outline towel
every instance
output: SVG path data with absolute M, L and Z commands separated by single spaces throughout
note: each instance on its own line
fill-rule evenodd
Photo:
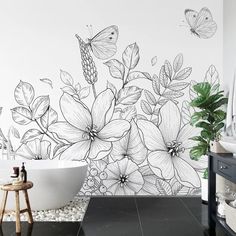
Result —
M 230 89 L 228 99 L 227 111 L 226 118 L 226 134 L 229 136 L 234 136 L 236 139 L 236 69 L 235 71 L 232 86 L 230 86 Z

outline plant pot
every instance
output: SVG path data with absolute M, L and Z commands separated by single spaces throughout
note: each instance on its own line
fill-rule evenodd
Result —
M 223 148 L 221 144 L 217 141 L 210 141 L 210 151 L 216 153 L 228 153 L 228 151 Z
M 202 202 L 206 204 L 208 203 L 208 179 L 206 179 L 202 178 L 201 181 L 201 194 Z

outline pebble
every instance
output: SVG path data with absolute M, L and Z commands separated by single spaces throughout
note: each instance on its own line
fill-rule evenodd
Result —
M 78 221 L 82 221 L 83 218 L 85 213 L 90 199 L 87 197 L 82 197 L 78 195 L 76 195 L 73 200 L 67 205 L 66 206 L 59 209 L 46 210 L 38 211 L 32 211 L 32 213 L 34 221 L 60 221 L 58 222 L 71 221 L 75 222 Z M 15 214 L 13 211 L 12 213 L 4 215 L 3 221 L 15 221 Z M 25 213 L 20 216 L 21 221 L 27 221 L 27 213 Z

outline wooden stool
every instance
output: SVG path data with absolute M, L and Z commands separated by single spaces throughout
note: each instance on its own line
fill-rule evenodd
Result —
M 23 213 L 27 212 L 28 214 L 28 222 L 29 224 L 33 224 L 33 219 L 30 204 L 27 190 L 33 187 L 33 183 L 29 181 L 27 182 L 20 185 L 12 185 L 12 184 L 0 186 L 0 189 L 4 191 L 4 192 L 1 209 L 0 210 L 0 224 L 2 224 L 4 213 L 6 212 L 5 209 L 7 201 L 8 191 L 15 191 L 16 211 L 16 233 L 21 233 L 20 214 Z M 20 210 L 19 193 L 19 191 L 23 191 L 26 203 L 27 208 L 25 209 Z

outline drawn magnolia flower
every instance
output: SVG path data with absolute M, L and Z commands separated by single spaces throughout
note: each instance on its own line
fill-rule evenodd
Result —
M 198 132 L 198 131 L 188 124 L 181 127 L 181 117 L 179 109 L 177 105 L 171 101 L 169 101 L 162 107 L 160 111 L 161 121 L 159 128 L 149 121 L 145 120 L 138 120 L 138 126 L 142 131 L 146 146 L 151 151 L 148 156 L 148 162 L 153 172 L 159 177 L 163 179 L 170 180 L 175 176 L 179 182 L 185 186 L 190 187 L 200 187 L 200 180 L 196 170 L 206 168 L 205 162 L 191 160 L 189 154 L 189 149 L 194 145 L 194 141 L 188 139 Z
M 140 173 L 138 165 L 137 165 L 133 162 L 127 158 L 123 158 L 123 159 L 108 164 L 105 170 L 107 177 L 103 182 L 109 192 L 110 192 L 114 195 L 133 195 L 140 191 L 144 183 L 144 181 L 141 173 Z
M 61 156 L 61 159 L 72 159 L 81 160 L 87 158 L 87 157 L 94 160 L 98 160 L 103 158 L 110 153 L 112 146 L 112 141 L 116 141 L 125 136 L 130 127 L 129 121 L 119 119 L 111 120 L 114 111 L 115 99 L 114 95 L 110 89 L 106 89 L 97 96 L 92 106 L 91 113 L 89 110 L 83 103 L 76 101 L 69 95 L 65 93 L 61 96 L 60 104 L 61 110 L 66 122 L 58 122 L 49 126 L 49 131 L 57 134 L 59 138 L 66 140 L 71 143 L 71 146 L 64 151 Z
M 110 154 L 112 158 L 114 161 L 119 160 L 120 160 L 126 157 L 130 159 L 137 164 L 141 164 L 146 158 L 147 154 L 147 150 L 143 143 L 139 134 L 138 128 L 136 123 L 132 119 L 131 123 L 131 127 L 127 135 L 118 141 L 114 142 L 113 141 L 113 146 L 112 150 Z
M 51 147 L 51 143 L 50 142 L 45 140 L 43 141 L 42 141 L 39 139 L 35 139 L 31 141 L 30 141 L 25 144 L 24 144 L 18 149 L 16 153 L 16 157 L 22 157 L 20 158 L 39 160 L 43 159 L 48 159 L 50 156 Z

